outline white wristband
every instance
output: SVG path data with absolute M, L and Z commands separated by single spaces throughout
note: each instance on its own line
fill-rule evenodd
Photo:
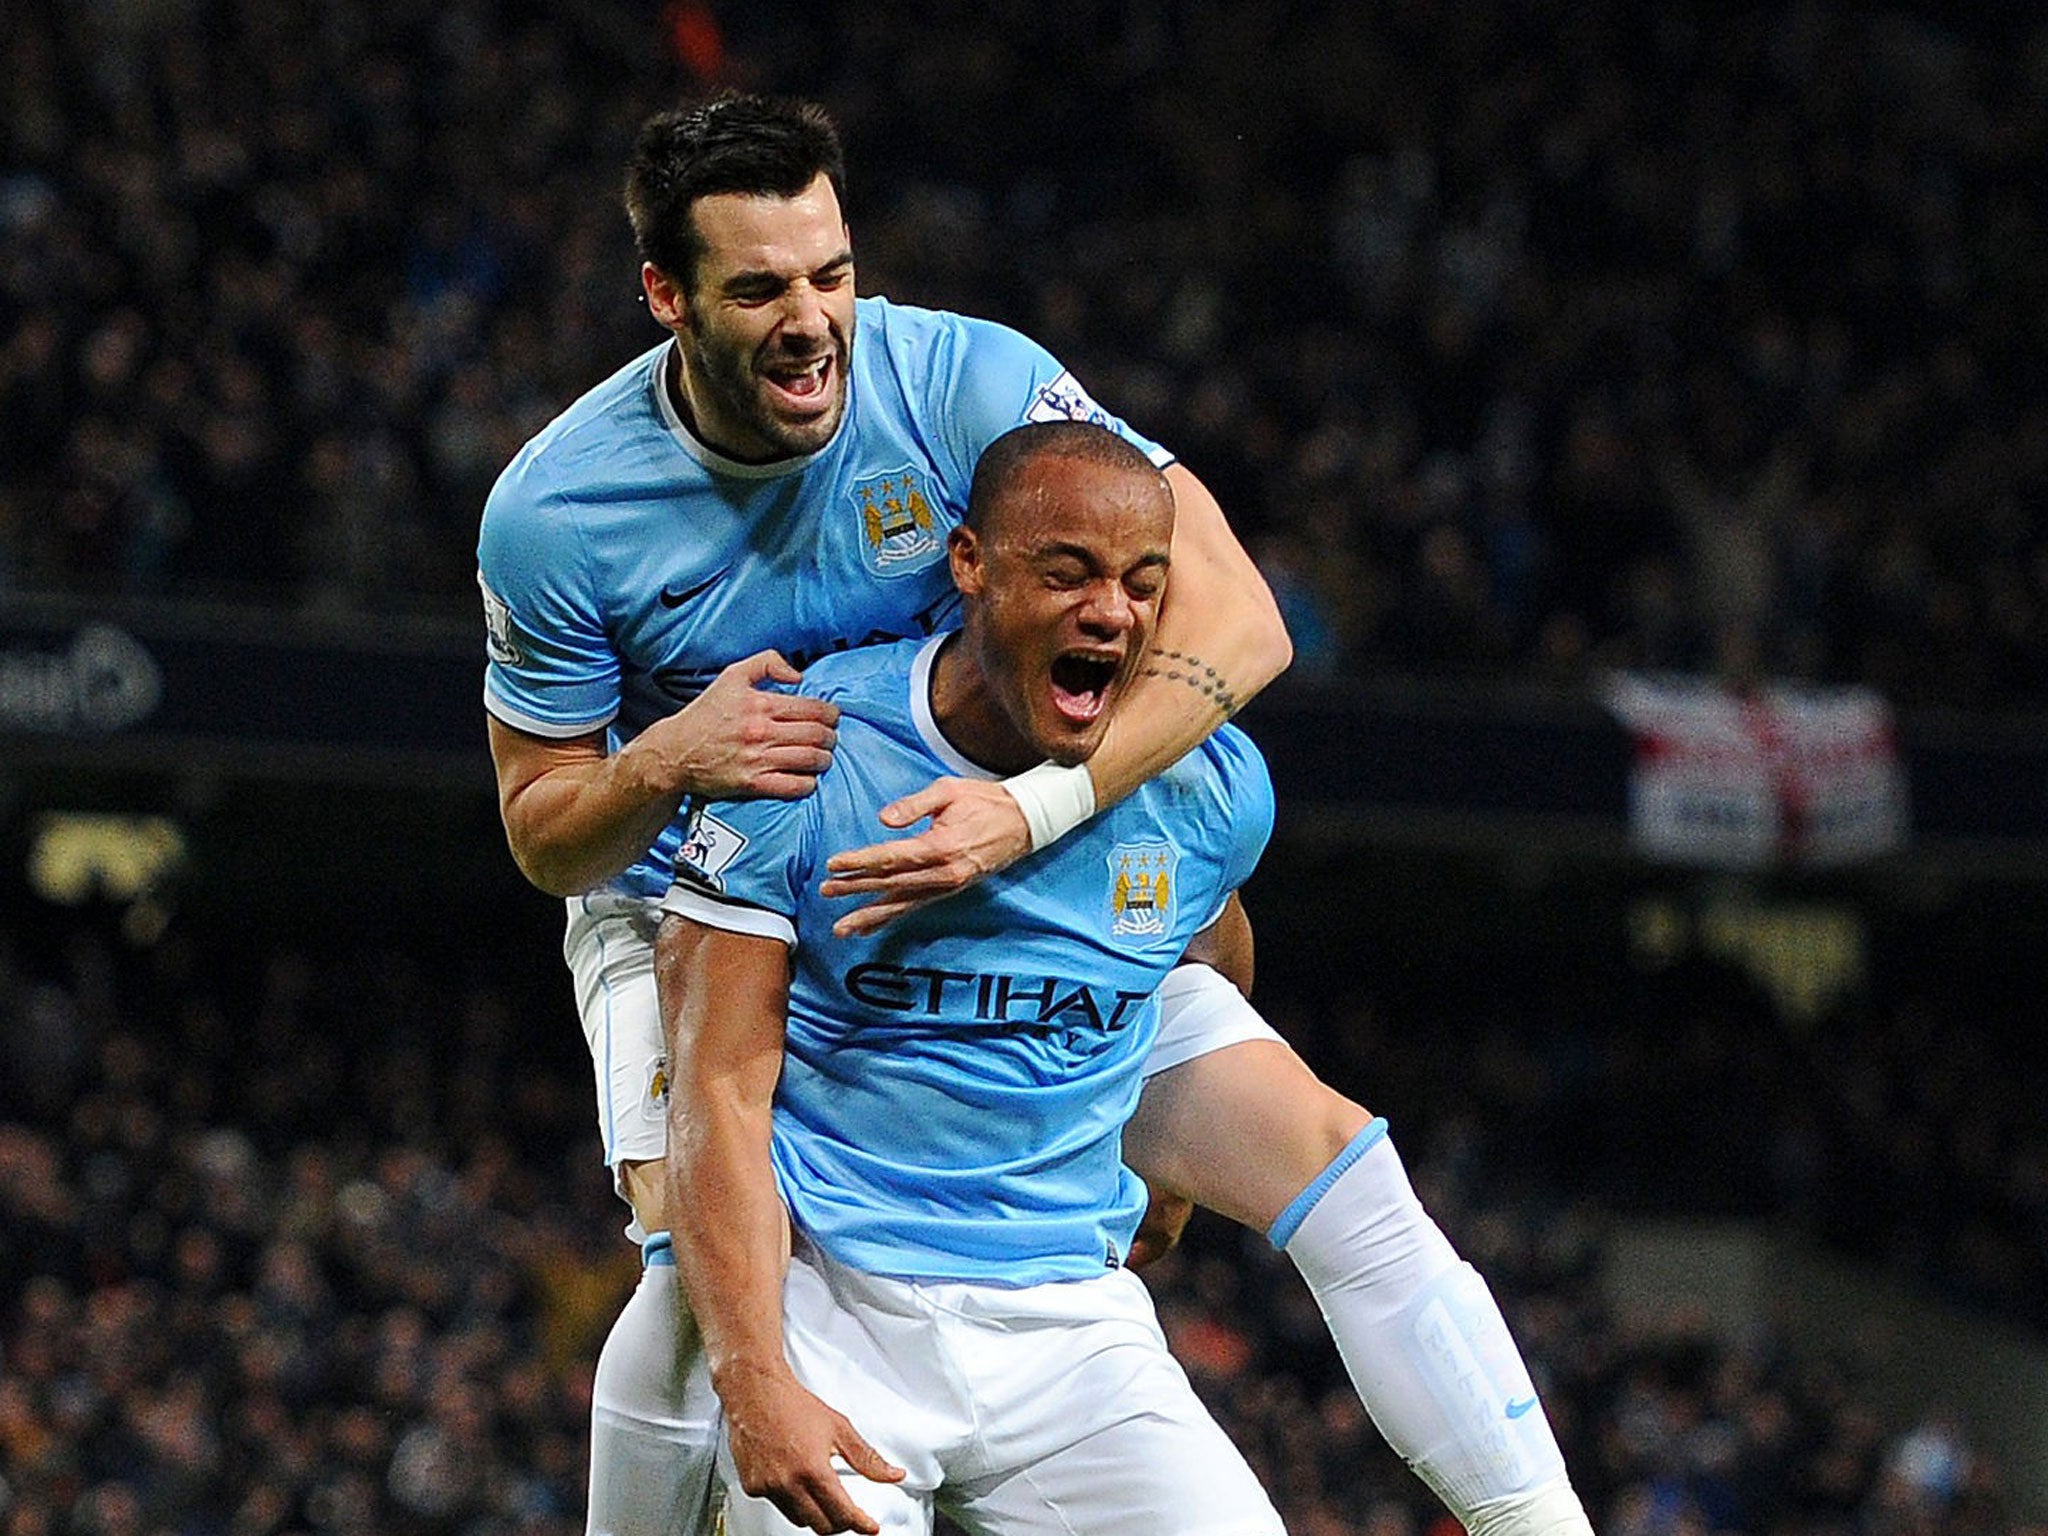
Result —
M 1034 852 L 1057 840 L 1096 812 L 1094 785 L 1085 764 L 1063 767 L 1048 761 L 1002 781 L 1002 786 L 1015 799 L 1027 822 Z

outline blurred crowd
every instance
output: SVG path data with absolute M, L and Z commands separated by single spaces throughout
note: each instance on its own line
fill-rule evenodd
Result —
M 1899 957 L 1811 1018 L 1796 1016 L 1739 966 L 1698 956 L 1641 969 L 1490 958 L 1470 977 L 1441 959 L 1397 980 L 1401 958 L 1362 949 L 1351 962 L 1374 981 L 1362 993 L 1319 997 L 1301 984 L 1266 999 L 1306 1057 L 1368 1104 L 1402 1103 L 1498 1189 L 1504 1164 L 1540 1167 L 1554 1187 L 1589 1192 L 1614 1211 L 1770 1220 L 1913 1282 L 1927 1295 L 2048 1334 L 2048 1044 L 2030 1024 L 2039 1002 L 2011 961 L 1936 962 L 1923 935 L 1892 934 Z
M 616 183 L 635 124 L 679 94 L 726 83 L 819 96 L 843 121 L 863 288 L 1016 323 L 1215 487 L 1287 607 L 1303 676 L 1388 671 L 1574 682 L 1609 664 L 1873 682 L 1901 702 L 2038 708 L 2048 700 L 2048 249 L 2048 27 L 1812 0 L 1732 12 L 1695 4 L 1080 0 L 1066 5 L 415 0 L 276 6 L 249 0 L 25 0 L 0 51 L 0 590 L 250 599 L 337 614 L 472 610 L 476 516 L 496 471 L 550 414 L 658 336 L 641 307 Z M 636 1265 L 601 1169 L 566 996 L 427 969 L 416 955 L 130 951 L 89 923 L 29 938 L 0 923 L 0 1536 L 549 1536 L 581 1530 L 590 1368 Z M 1366 997 L 1284 999 L 1278 1010 L 1325 1075 L 1393 1117 L 1425 1198 L 1504 1298 L 1600 1531 L 1627 1535 L 2011 1532 L 2005 1473 L 1948 1420 L 1887 1421 L 1846 1362 L 1810 1357 L 1767 1331 L 1736 1345 L 1682 1316 L 1645 1332 L 1606 1313 L 1594 1279 L 1613 1212 L 1769 1215 L 1968 1305 L 2048 1328 L 2048 1048 L 2031 1047 L 2034 1000 L 1901 973 L 1797 1029 L 1733 971 L 1699 967 L 1637 978 L 1431 973 L 1406 986 L 1390 963 Z M 1439 1510 L 1364 1421 L 1304 1291 L 1262 1243 L 1203 1220 L 1152 1279 L 1175 1346 L 1302 1536 L 1449 1536 Z
M 639 1266 L 587 1129 L 587 1088 L 570 1075 L 531 1072 L 519 1046 L 526 1029 L 489 990 L 433 981 L 390 952 L 322 963 L 278 953 L 249 987 L 224 992 L 173 943 L 153 953 L 145 974 L 120 972 L 121 953 L 81 930 L 54 975 L 26 973 L 0 955 L 0 1381 L 0 1530 L 12 1536 L 256 1536 L 299 1531 L 354 1536 L 581 1531 L 590 1382 L 596 1350 Z
M 1612 663 L 1874 682 L 1905 703 L 2038 706 L 2048 691 L 2048 395 L 2038 388 L 2048 299 L 2048 27 L 1812 0 L 1729 11 L 1680 0 L 1217 4 L 1202 0 L 847 4 L 458 0 L 271 6 L 251 0 L 34 1 L 11 12 L 0 102 L 0 587 L 228 594 L 345 611 L 468 604 L 476 514 L 495 471 L 545 418 L 651 340 L 615 190 L 633 125 L 680 93 L 726 82 L 820 96 L 846 126 L 864 287 L 1013 321 L 1052 348 L 1111 406 L 1180 453 L 1218 492 L 1287 605 L 1305 675 L 1394 669 L 1571 681 Z
M 181 932 L 138 952 L 90 918 L 0 936 L 0 1534 L 23 1536 L 564 1536 L 581 1529 L 587 1412 L 594 1353 L 638 1268 L 589 1123 L 587 1072 L 559 988 L 522 992 L 497 968 L 438 975 L 402 951 L 240 954 Z M 1395 988 L 1339 1017 L 1304 998 L 1275 1007 L 1331 1077 L 1395 1118 L 1424 1199 L 1504 1300 L 1598 1529 L 1611 1535 L 1982 1536 L 2017 1531 L 2001 1466 L 1942 1414 L 1895 1422 L 1876 1409 L 1856 1363 L 1801 1351 L 1766 1325 L 1734 1342 L 1683 1310 L 1642 1325 L 1610 1313 L 1597 1279 L 1612 1209 L 1643 1202 L 1611 1176 L 1643 1150 L 1614 1130 L 1623 1158 L 1571 1145 L 1579 1115 L 1634 1092 L 1655 1111 L 1658 1069 L 1623 1020 L 1613 1083 L 1572 1096 L 1564 1063 L 1591 1024 L 1547 998 L 1549 1057 L 1512 1038 L 1501 1016 L 1458 1027 L 1470 998 L 1444 993 L 1433 1028 Z M 1456 1528 L 1379 1440 L 1349 1389 L 1306 1290 L 1262 1239 L 1204 1217 L 1150 1277 L 1176 1353 L 1265 1479 L 1295 1536 L 1455 1536 Z M 1754 1045 L 1728 1022 L 1740 989 L 1687 988 L 1710 999 L 1681 1033 L 1738 1054 Z M 1778 1117 L 1768 1099 L 1751 1106 L 1761 1137 Z M 1681 1183 L 1665 1208 L 1700 1208 Z

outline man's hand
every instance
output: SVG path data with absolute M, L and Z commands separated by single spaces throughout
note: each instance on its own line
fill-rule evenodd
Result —
M 680 792 L 711 799 L 802 798 L 814 790 L 817 777 L 829 767 L 836 738 L 837 707 L 825 701 L 762 687 L 763 682 L 796 683 L 802 675 L 774 650 L 766 650 L 731 664 L 686 708 L 649 726 L 627 749 L 647 756 L 650 769 L 664 784 Z
M 831 1462 L 836 1453 L 860 1476 L 873 1482 L 896 1483 L 906 1474 L 875 1451 L 844 1417 L 805 1388 L 785 1371 L 753 1379 L 742 1388 L 725 1381 L 719 1387 L 731 1451 L 741 1486 L 749 1496 L 768 1499 L 790 1522 L 825 1536 L 848 1530 L 876 1536 L 880 1525 L 851 1499 Z
M 542 890 L 562 896 L 581 894 L 618 874 L 647 852 L 688 796 L 797 799 L 809 794 L 831 761 L 838 710 L 828 702 L 763 688 L 764 682 L 793 683 L 800 675 L 775 651 L 764 651 L 729 665 L 691 704 L 651 725 L 613 754 L 602 727 L 565 740 L 535 736 L 491 717 L 489 730 L 508 842 L 523 873 Z
M 1133 1238 L 1126 1261 L 1129 1269 L 1140 1270 L 1155 1262 L 1176 1246 L 1193 1210 L 1192 1202 L 1185 1197 L 1163 1190 L 1152 1190 L 1148 1207 Z
M 841 938 L 872 932 L 904 913 L 958 891 L 1016 861 L 1030 850 L 1030 829 L 1016 800 L 997 782 L 943 777 L 924 789 L 884 807 L 878 815 L 886 826 L 902 829 L 928 817 L 932 826 L 916 836 L 890 840 L 834 855 L 827 861 L 828 878 L 819 889 L 825 897 L 867 896 L 875 898 L 844 915 L 833 926 Z

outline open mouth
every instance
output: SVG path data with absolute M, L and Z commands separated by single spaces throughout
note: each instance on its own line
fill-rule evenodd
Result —
M 831 387 L 836 356 L 830 351 L 800 363 L 783 362 L 762 368 L 761 374 L 773 395 L 788 409 L 798 414 L 812 414 L 828 407 L 832 401 Z
M 1079 725 L 1091 722 L 1101 714 L 1118 673 L 1119 657 L 1083 652 L 1066 652 L 1053 659 L 1050 670 L 1051 690 L 1056 711 L 1064 718 Z

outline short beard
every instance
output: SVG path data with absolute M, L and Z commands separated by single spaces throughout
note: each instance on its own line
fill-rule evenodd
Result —
M 837 409 L 815 426 L 793 429 L 762 408 L 758 382 L 749 358 L 727 349 L 708 349 L 699 338 L 704 334 L 694 303 L 685 300 L 685 310 L 691 326 L 688 338 L 678 338 L 685 350 L 691 372 L 727 418 L 739 422 L 771 446 L 777 457 L 797 457 L 815 451 L 831 440 L 842 420 L 849 391 L 850 339 L 842 343 L 835 334 L 832 340 L 839 392 Z M 693 424 L 700 438 L 705 435 L 703 422 Z M 707 446 L 722 450 L 728 447 L 705 439 Z

